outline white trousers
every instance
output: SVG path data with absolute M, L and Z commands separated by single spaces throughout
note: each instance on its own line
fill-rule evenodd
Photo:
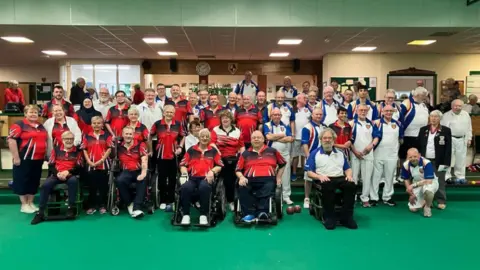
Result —
M 408 203 L 409 208 L 414 209 L 418 209 L 423 207 L 425 203 L 424 196 L 424 192 L 428 191 L 432 192 L 434 195 L 437 191 L 439 186 L 438 181 L 435 180 L 430 184 L 419 187 L 413 189 L 413 192 L 416 198 L 417 198 L 415 204 Z
M 467 148 L 467 142 L 465 138 L 458 138 L 452 137 L 452 153 L 451 166 L 452 166 L 454 170 L 454 174 L 457 179 L 465 179 Z M 448 179 L 452 177 L 451 172 L 451 170 L 448 170 L 446 174 L 446 179 Z
M 398 158 L 393 159 L 387 159 L 379 160 L 375 159 L 374 164 L 374 168 L 372 180 L 372 185 L 370 195 L 370 200 L 379 200 L 378 192 L 380 183 L 383 176 L 385 177 L 385 183 L 382 194 L 382 200 L 386 201 L 390 200 L 394 192 L 394 182 L 397 166 Z
M 360 197 L 362 202 L 368 202 L 371 191 L 370 190 L 372 186 L 373 163 L 373 160 L 365 160 L 367 159 L 359 160 L 354 154 L 351 159 L 351 164 L 353 175 L 353 179 L 357 185 L 358 183 L 359 175 L 361 172 L 362 186 L 362 193 Z
M 282 153 L 282 156 L 285 160 L 287 162 L 282 176 L 282 188 L 283 198 L 289 198 L 291 194 L 291 162 L 290 155 L 283 155 Z

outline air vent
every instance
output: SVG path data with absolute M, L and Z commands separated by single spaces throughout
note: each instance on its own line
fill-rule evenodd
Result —
M 197 55 L 197 58 L 200 59 L 214 59 L 217 57 L 214 55 Z
M 437 32 L 430 35 L 432 37 L 449 37 L 454 35 L 458 33 L 459 32 Z

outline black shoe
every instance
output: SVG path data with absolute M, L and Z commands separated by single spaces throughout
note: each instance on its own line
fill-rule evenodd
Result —
M 369 202 L 372 207 L 376 207 L 378 203 L 378 201 L 376 200 L 370 200 Z
M 325 228 L 328 230 L 334 230 L 336 227 L 336 223 L 337 223 L 335 219 L 333 218 L 326 218 L 324 224 Z
M 68 219 L 75 219 L 76 215 L 76 208 L 72 206 L 69 206 L 67 210 L 67 211 L 66 215 Z
M 35 214 L 35 215 L 31 222 L 31 225 L 35 225 L 44 221 L 44 216 L 43 212 L 39 211 Z
M 357 223 L 355 221 L 352 217 L 348 218 L 341 220 L 340 224 L 347 228 L 352 229 L 357 229 L 358 227 Z
M 386 205 L 391 206 L 393 207 L 397 205 L 396 202 L 391 199 L 390 200 L 384 201 L 382 202 Z

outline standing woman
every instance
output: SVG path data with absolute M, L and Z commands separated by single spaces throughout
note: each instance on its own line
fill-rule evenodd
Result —
M 38 190 L 42 171 L 42 166 L 45 159 L 47 148 L 47 132 L 43 125 L 38 122 L 39 114 L 39 108 L 35 105 L 27 105 L 24 110 L 25 119 L 17 122 L 10 127 L 9 134 L 7 138 L 10 151 L 13 157 L 13 189 L 15 194 L 19 195 L 21 202 L 21 212 L 26 213 L 33 213 L 39 209 L 33 203 L 34 197 Z
M 142 142 L 147 143 L 149 134 L 149 131 L 144 124 L 142 124 L 139 120 L 139 112 L 137 108 L 135 107 L 131 107 L 128 111 L 128 116 L 129 122 L 127 126 L 131 127 L 135 130 L 134 135 L 134 140 L 140 143 Z M 149 149 L 149 152 L 151 152 L 151 149 Z
M 189 134 L 186 136 L 185 141 L 185 152 L 187 152 L 189 148 L 199 143 L 199 132 L 202 128 L 202 126 L 198 119 L 196 119 L 189 123 Z
M 78 116 L 79 120 L 78 125 L 80 129 L 84 135 L 87 134 L 92 131 L 91 121 L 93 117 L 98 116 L 102 117 L 102 113 L 101 112 L 94 109 L 92 100 L 89 98 L 85 98 L 79 111 L 76 112 Z
M 233 125 L 233 114 L 228 110 L 224 110 L 218 114 L 221 122 L 219 126 L 214 127 L 211 133 L 211 142 L 216 145 L 221 153 L 221 155 L 224 166 L 220 173 L 220 177 L 223 179 L 225 187 L 227 201 L 230 205 L 230 208 L 233 212 L 234 206 L 234 199 L 235 183 L 237 178 L 235 170 L 238 160 L 238 153 L 242 153 L 245 149 L 242 135 L 240 130 Z
M 451 129 L 445 126 L 440 125 L 440 121 L 442 117 L 442 113 L 438 110 L 435 110 L 430 113 L 429 120 L 430 124 L 421 128 L 419 132 L 419 150 L 420 154 L 431 162 L 435 170 L 435 174 L 438 178 L 439 187 L 434 199 L 438 202 L 437 207 L 440 209 L 446 209 L 446 192 L 445 185 L 446 187 L 445 178 L 446 170 L 450 168 L 452 148 L 452 140 Z

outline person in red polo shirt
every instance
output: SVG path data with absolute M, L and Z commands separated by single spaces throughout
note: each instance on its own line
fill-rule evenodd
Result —
M 128 111 L 128 116 L 129 122 L 127 126 L 129 126 L 135 129 L 134 138 L 135 141 L 147 143 L 149 134 L 149 131 L 146 126 L 139 121 L 139 112 L 137 108 L 135 107 L 131 107 Z M 151 152 L 150 150 L 149 148 L 149 152 Z
M 107 210 L 105 207 L 107 199 L 108 189 L 108 174 L 111 163 L 109 157 L 112 145 L 112 136 L 103 130 L 104 124 L 104 119 L 100 116 L 94 116 L 91 120 L 91 124 L 92 130 L 88 133 L 84 134 L 81 148 L 82 148 L 87 167 L 89 184 L 89 196 L 88 200 L 89 204 L 89 208 L 86 213 L 90 215 L 96 212 L 96 208 L 99 207 L 100 214 L 105 214 Z M 96 195 L 98 191 L 99 196 Z
M 122 170 L 119 176 L 115 179 L 115 183 L 119 191 L 122 201 L 127 204 L 127 208 L 130 215 L 134 218 L 140 218 L 145 215 L 141 209 L 145 197 L 146 187 L 146 182 L 144 181 L 146 176 L 148 165 L 148 156 L 146 144 L 142 142 L 138 142 L 134 140 L 134 128 L 126 126 L 128 127 L 123 128 L 123 140 L 118 147 L 118 156 Z M 130 190 L 130 186 L 132 183 L 136 183 L 136 193 L 135 198 L 132 203 Z
M 252 97 L 245 95 L 243 98 L 243 105 L 236 111 L 234 116 L 237 127 L 240 129 L 245 146 L 248 149 L 251 145 L 251 139 L 250 137 L 253 131 L 257 130 L 260 126 L 262 124 L 263 120 L 261 112 L 252 102 Z
M 245 216 L 241 220 L 248 223 L 253 222 L 257 219 L 268 219 L 269 199 L 274 193 L 275 186 L 281 185 L 282 181 L 282 175 L 285 168 L 286 162 L 281 155 L 276 149 L 264 145 L 265 139 L 263 135 L 260 131 L 254 131 L 251 136 L 252 143 L 252 147 L 242 153 L 237 164 L 236 174 L 239 179 L 239 187 L 238 192 L 242 212 Z
M 53 148 L 50 155 L 49 166 L 52 174 L 42 186 L 40 195 L 39 210 L 31 222 L 32 225 L 36 225 L 44 220 L 44 215 L 50 194 L 56 185 L 61 184 L 66 184 L 68 187 L 68 202 L 67 217 L 70 219 L 74 219 L 76 215 L 76 211 L 75 206 L 77 198 L 78 182 L 78 176 L 83 163 L 82 152 L 74 146 L 74 137 L 73 133 L 69 131 L 65 131 L 62 135 L 63 146 Z
M 107 114 L 106 121 L 106 127 L 108 131 L 113 135 L 111 136 L 121 137 L 123 128 L 129 123 L 128 116 L 128 111 L 130 108 L 129 104 L 126 101 L 126 96 L 125 92 L 120 90 L 115 93 L 117 105 L 110 107 Z
M 77 116 L 75 113 L 73 105 L 69 102 L 64 99 L 64 90 L 62 86 L 60 85 L 55 85 L 53 91 L 53 99 L 50 101 L 44 104 L 42 111 L 42 117 L 46 118 L 50 118 L 52 117 L 53 105 L 62 105 L 66 115 L 70 117 L 72 117 L 78 120 Z
M 349 124 L 347 120 L 347 110 L 343 107 L 339 107 L 337 110 L 338 120 L 328 126 L 336 133 L 336 139 L 334 143 L 335 148 L 340 150 L 346 155 L 348 160 L 349 154 L 349 150 L 351 146 L 352 127 Z
M 174 120 L 181 123 L 183 131 L 186 135 L 189 122 L 193 121 L 193 114 L 192 109 L 189 102 L 185 99 L 180 96 L 181 92 L 179 84 L 173 84 L 171 88 L 171 95 L 172 95 L 171 99 L 167 99 L 165 102 L 165 105 L 169 104 L 174 106 L 175 112 Z
M 199 133 L 200 140 L 198 144 L 190 148 L 186 153 L 180 165 L 180 170 L 182 174 L 180 179 L 181 187 L 181 206 L 183 215 L 181 223 L 183 225 L 190 225 L 190 206 L 192 202 L 192 196 L 196 188 L 198 189 L 200 200 L 200 210 L 199 225 L 207 225 L 209 222 L 207 216 L 209 212 L 210 200 L 212 189 L 211 185 L 215 179 L 215 175 L 219 173 L 223 165 L 220 155 L 217 150 L 210 145 L 211 136 L 208 129 L 202 129 Z
M 21 203 L 21 212 L 26 213 L 33 213 L 39 209 L 33 203 L 34 197 L 38 190 L 42 171 L 42 166 L 45 159 L 47 148 L 47 139 L 48 135 L 46 130 L 43 125 L 38 122 L 39 114 L 39 108 L 35 105 L 27 105 L 24 110 L 25 119 L 17 122 L 10 127 L 9 134 L 7 138 L 9 149 L 13 158 L 13 190 L 15 194 L 19 195 Z
M 203 126 L 211 131 L 212 131 L 214 127 L 219 126 L 220 124 L 220 120 L 219 113 L 226 109 L 219 104 L 218 95 L 216 94 L 211 94 L 210 97 L 210 105 L 200 111 L 200 121 L 205 125 Z
M 141 86 L 138 84 L 137 83 L 134 87 L 134 94 L 132 103 L 136 105 L 138 105 L 142 103 L 144 101 L 145 97 L 144 93 L 141 89 Z
M 182 148 L 184 145 L 185 135 L 181 123 L 175 120 L 174 121 L 175 107 L 168 104 L 164 106 L 164 119 L 155 122 L 150 131 L 149 143 L 151 146 L 152 137 L 156 135 L 158 140 L 157 147 L 157 160 L 158 180 L 160 195 L 160 209 L 165 210 L 168 204 L 174 203 L 176 179 L 178 168 L 176 156 L 180 155 L 182 152 Z
M 21 105 L 23 108 L 25 105 L 25 101 L 23 93 L 21 88 L 18 87 L 18 82 L 14 80 L 13 80 L 9 82 L 9 87 L 5 89 L 4 98 L 4 100 L 5 104 L 10 103 L 15 103 Z

